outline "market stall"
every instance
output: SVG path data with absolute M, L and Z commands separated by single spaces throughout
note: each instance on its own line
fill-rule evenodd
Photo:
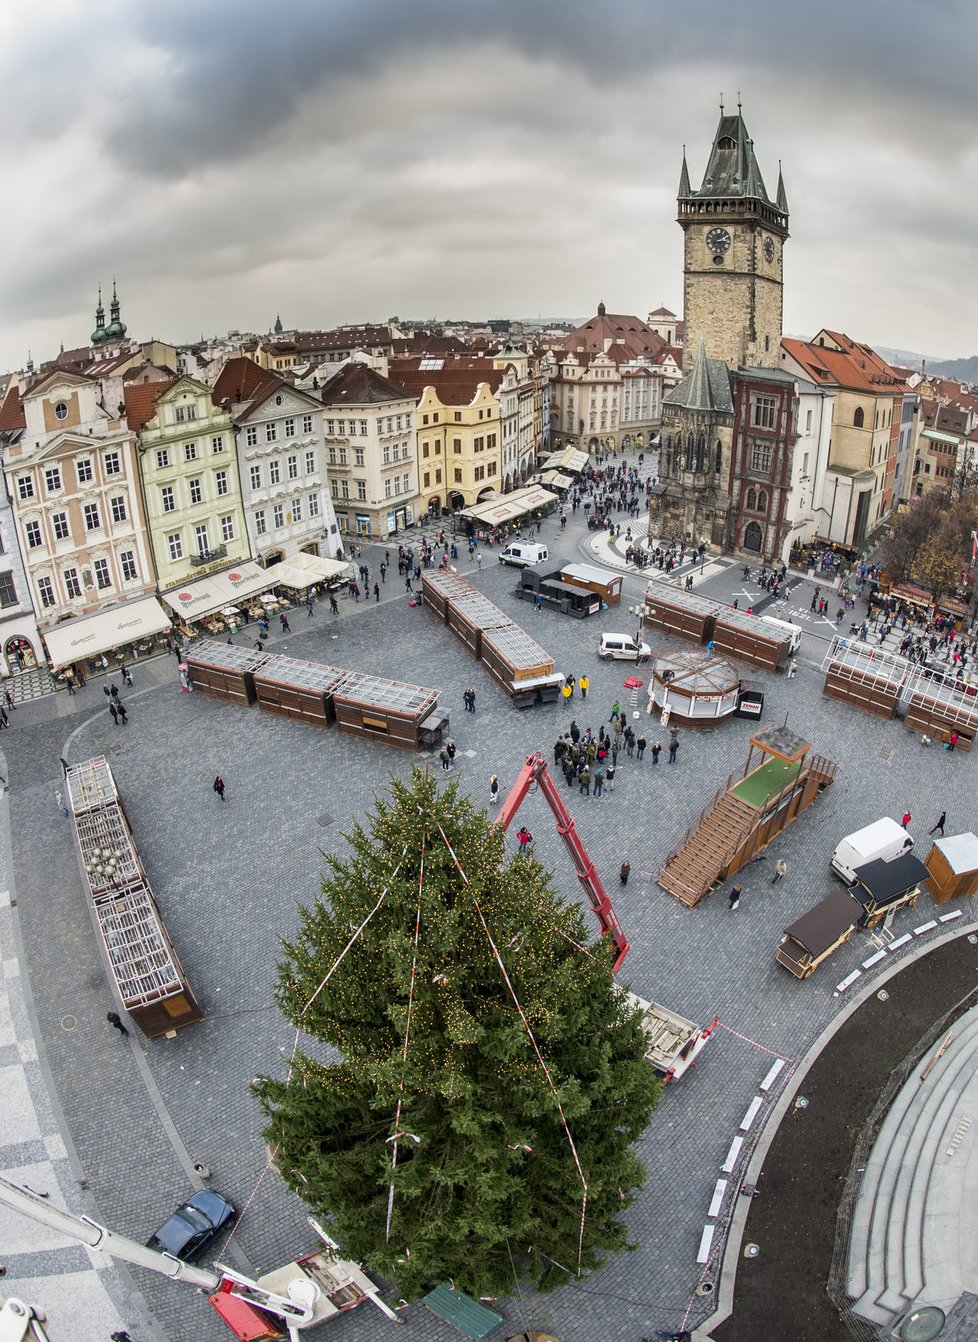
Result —
M 878 859 L 856 868 L 854 881 L 849 892 L 863 910 L 859 925 L 867 930 L 873 930 L 900 907 L 914 907 L 920 894 L 920 887 L 928 878 L 929 870 L 913 852 L 905 852 L 888 860 Z
M 893 718 L 906 674 L 907 663 L 878 655 L 866 643 L 841 640 L 829 661 L 822 694 L 851 704 L 878 716 Z
M 259 710 L 326 728 L 332 727 L 336 720 L 333 693 L 349 672 L 332 667 L 285 656 L 275 655 L 266 658 L 252 675 Z
M 233 644 L 204 639 L 188 645 L 183 652 L 183 663 L 186 667 L 194 690 L 220 698 L 248 705 L 255 703 L 257 695 L 254 679 L 255 673 L 270 658 L 270 654 Z
M 786 668 L 791 652 L 791 635 L 772 621 L 767 621 L 738 610 L 724 609 L 716 618 L 712 639 L 717 652 L 772 672 Z
M 437 707 L 437 691 L 350 671 L 331 692 L 337 725 L 341 733 L 403 749 L 418 750 L 425 744 L 421 733 L 431 730 L 429 722 Z
M 447 625 L 476 659 L 481 659 L 483 640 L 487 631 L 511 626 L 515 628 L 514 622 L 477 589 L 473 588 L 468 592 L 456 594 L 450 598 L 447 613 Z
M 161 598 L 173 611 L 185 635 L 191 637 L 223 634 L 228 628 L 228 617 L 222 613 L 225 608 L 234 608 L 236 626 L 243 610 L 247 610 L 254 604 L 254 600 L 274 586 L 276 581 L 271 570 L 264 570 L 252 561 L 248 560 L 230 568 L 162 593 Z
M 946 677 L 922 680 L 912 692 L 906 707 L 904 725 L 908 730 L 929 736 L 940 742 L 946 742 L 952 732 L 957 732 L 956 748 L 969 753 L 973 745 L 978 728 L 978 696 L 975 685 Z
M 945 903 L 951 899 L 971 896 L 978 892 L 978 838 L 970 831 L 958 835 L 943 837 L 934 841 L 924 860 L 928 873 L 925 883 L 935 903 Z
M 657 629 L 673 637 L 702 646 L 711 639 L 719 613 L 719 607 L 715 602 L 678 588 L 655 580 L 650 580 L 646 592 L 643 619 L 644 627 Z
M 327 587 L 343 585 L 354 574 L 351 562 L 326 558 L 301 551 L 264 570 L 273 581 L 275 587 L 296 594 L 304 594 L 312 587 L 321 585 Z
M 691 726 L 709 726 L 735 713 L 738 707 L 741 683 L 737 670 L 726 660 L 700 651 L 678 650 L 655 659 L 649 684 L 648 704 L 649 712 L 660 713 L 667 709 L 669 722 Z
M 554 671 L 554 660 L 518 626 L 511 623 L 485 630 L 481 639 L 481 660 L 486 670 L 497 684 L 510 696 L 517 707 L 525 707 L 540 702 L 556 702 L 564 677 Z
M 425 606 L 447 624 L 449 604 L 455 598 L 479 592 L 469 581 L 453 569 L 439 568 L 422 571 L 422 593 Z
M 776 955 L 777 962 L 784 966 L 798 979 L 810 977 L 824 960 L 851 938 L 857 927 L 862 913 L 861 907 L 847 890 L 836 889 L 784 930 Z

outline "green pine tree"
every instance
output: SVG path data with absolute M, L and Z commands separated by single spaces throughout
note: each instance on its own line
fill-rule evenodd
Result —
M 531 858 L 507 857 L 503 833 L 451 783 L 441 793 L 431 775 L 415 768 L 409 784 L 395 780 L 364 826 L 354 827 L 345 856 L 328 855 L 322 898 L 301 911 L 299 935 L 287 943 L 276 997 L 284 1014 L 305 1034 L 333 1046 L 296 1054 L 287 1081 L 259 1077 L 254 1087 L 269 1121 L 264 1134 L 277 1148 L 277 1163 L 290 1187 L 324 1218 L 346 1253 L 394 1280 L 407 1300 L 448 1278 L 475 1295 L 506 1295 L 515 1288 L 514 1271 L 542 1286 L 564 1280 L 551 1262 L 575 1272 L 593 1269 L 607 1253 L 630 1247 L 620 1217 L 642 1184 L 644 1171 L 632 1147 L 647 1125 L 660 1085 L 646 1058 L 639 1017 L 613 985 L 607 943 L 596 942 L 579 907 L 558 899 L 543 868 Z M 478 904 L 556 1089 L 555 1098 L 476 910 Z M 322 981 L 380 901 L 324 987 Z M 413 995 L 406 1059 L 404 1045 L 413 970 Z M 588 1187 L 580 1245 L 584 1188 L 573 1149 Z

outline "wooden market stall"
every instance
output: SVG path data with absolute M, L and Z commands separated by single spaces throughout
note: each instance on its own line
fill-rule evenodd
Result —
M 512 620 L 477 589 L 472 588 L 467 592 L 453 594 L 448 602 L 447 625 L 473 656 L 479 661 L 483 655 L 483 638 L 486 631 L 508 627 L 516 628 Z
M 470 582 L 455 570 L 438 568 L 423 571 L 421 580 L 423 601 L 425 606 L 447 624 L 449 602 L 453 597 L 479 591 Z
M 486 630 L 482 636 L 482 663 L 494 681 L 510 696 L 517 707 L 526 707 L 538 703 L 556 702 L 564 677 L 555 671 L 553 659 L 518 626 L 510 622 L 507 626 Z
M 940 742 L 946 742 L 953 731 L 959 733 L 955 748 L 969 753 L 972 748 L 978 728 L 978 695 L 973 684 L 953 680 L 948 676 L 931 679 L 922 679 L 911 693 L 904 717 L 904 726 L 913 732 L 927 735 Z
M 725 609 L 717 616 L 712 637 L 717 652 L 772 672 L 785 669 L 789 659 L 791 648 L 791 636 L 789 632 L 744 611 Z
M 338 686 L 350 673 L 334 667 L 280 655 L 272 655 L 252 674 L 259 710 L 329 729 L 335 722 L 336 718 L 333 696 Z
M 562 581 L 596 593 L 607 606 L 617 605 L 621 602 L 623 577 L 619 574 L 613 574 L 604 569 L 589 565 L 572 563 L 562 566 L 561 573 Z
M 88 890 L 90 911 L 110 980 L 124 1009 L 149 1039 L 171 1035 L 178 1029 L 204 1019 L 204 1013 L 197 1002 L 169 936 L 140 860 L 110 767 L 102 757 L 68 767 L 65 780 L 80 866 Z
M 656 580 L 650 580 L 646 591 L 643 616 L 644 627 L 657 629 L 674 637 L 702 646 L 712 638 L 720 608 L 715 602 Z
M 910 663 L 878 653 L 865 642 L 840 640 L 828 664 L 822 695 L 848 703 L 881 717 L 893 718 Z
M 929 873 L 924 863 L 911 852 L 906 852 L 888 860 L 877 859 L 855 869 L 855 879 L 849 891 L 863 910 L 859 925 L 869 931 L 874 929 L 901 906 L 914 907 L 919 896 L 921 884 L 927 880 Z
M 698 650 L 678 650 L 656 658 L 649 683 L 649 711 L 661 713 L 668 709 L 668 722 L 692 726 L 709 726 L 737 712 L 741 683 L 738 673 L 730 662 Z
M 256 703 L 257 693 L 254 680 L 255 674 L 269 658 L 271 654 L 215 640 L 203 639 L 190 644 L 182 652 L 194 690 L 215 697 L 249 705 Z
M 784 930 L 776 954 L 777 962 L 784 966 L 798 979 L 809 978 L 823 961 L 849 940 L 858 926 L 863 910 L 848 890 L 836 889 Z
M 422 730 L 430 730 L 425 725 L 436 709 L 438 696 L 435 691 L 358 672 L 347 672 L 331 692 L 337 726 L 341 733 L 399 748 L 418 750 L 422 748 Z
M 925 883 L 935 903 L 942 904 L 952 899 L 970 896 L 978 892 L 978 838 L 972 831 L 935 840 L 924 859 L 928 872 Z

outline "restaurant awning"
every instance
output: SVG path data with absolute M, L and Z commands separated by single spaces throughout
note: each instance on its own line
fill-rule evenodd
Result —
M 300 552 L 265 570 L 276 586 L 283 586 L 303 590 L 319 582 L 327 582 L 333 579 L 350 576 L 352 566 L 346 561 L 340 561 L 321 557 L 304 552 Z
M 486 502 L 461 511 L 461 516 L 470 518 L 487 525 L 497 525 L 512 520 L 536 509 L 550 507 L 560 503 L 557 495 L 540 486 L 533 486 L 512 492 L 495 501 Z
M 150 596 L 123 603 L 92 615 L 64 622 L 45 632 L 44 636 L 52 666 L 58 667 L 70 664 L 80 658 L 96 655 L 171 628 L 170 618 L 155 597 Z
M 229 604 L 235 604 L 272 587 L 278 582 L 273 570 L 265 570 L 249 560 L 218 573 L 161 594 L 163 599 L 184 621 L 191 622 L 204 617 Z

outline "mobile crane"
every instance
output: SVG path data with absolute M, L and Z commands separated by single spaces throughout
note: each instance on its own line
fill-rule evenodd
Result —
M 630 947 L 598 874 L 577 831 L 575 822 L 565 807 L 543 756 L 537 752 L 528 756 L 496 817 L 496 823 L 505 833 L 531 789 L 538 786 L 555 817 L 557 831 L 567 850 L 602 931 L 613 944 L 612 974 L 617 975 Z M 700 1027 L 658 1003 L 647 1001 L 630 992 L 625 992 L 630 1004 L 642 1012 L 642 1023 L 647 1039 L 646 1056 L 666 1082 L 677 1080 L 692 1066 L 720 1021 L 717 1016 L 708 1027 Z
M 77 1217 L 51 1204 L 31 1191 L 0 1177 L 0 1203 L 50 1228 L 118 1258 L 185 1283 L 208 1294 L 210 1303 L 239 1339 L 289 1337 L 292 1342 L 300 1342 L 299 1332 L 369 1299 L 396 1324 L 404 1322 L 379 1298 L 378 1289 L 357 1264 L 341 1258 L 336 1244 L 312 1217 L 308 1221 L 326 1247 L 254 1280 L 217 1262 L 216 1272 L 191 1265 L 167 1253 L 158 1252 L 105 1227 L 86 1216 Z M 40 1310 L 12 1297 L 0 1309 L 0 1342 L 45 1342 L 44 1317 Z

